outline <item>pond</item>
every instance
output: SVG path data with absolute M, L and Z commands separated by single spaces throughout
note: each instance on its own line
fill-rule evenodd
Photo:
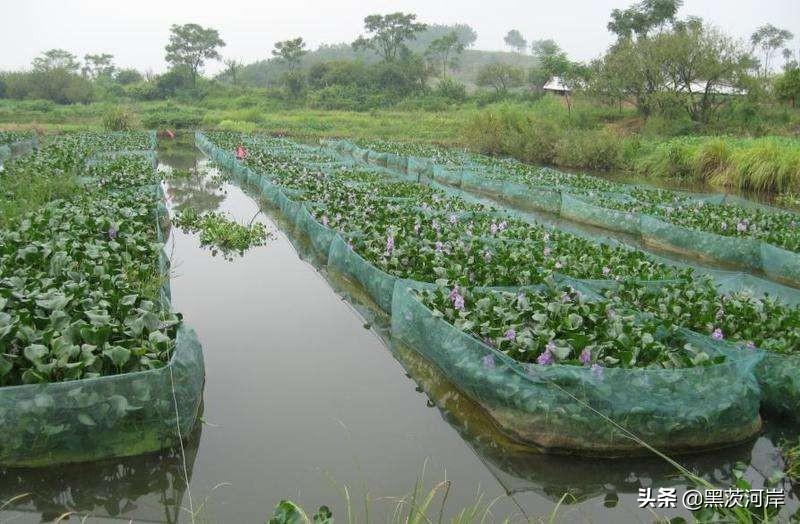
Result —
M 196 175 L 168 180 L 165 187 L 172 211 L 188 207 L 225 212 L 239 222 L 260 221 L 277 234 L 273 240 L 229 261 L 200 246 L 197 236 L 173 228 L 168 247 L 172 260 L 172 292 L 174 306 L 197 332 L 203 345 L 206 367 L 203 424 L 187 440 L 183 448 L 148 456 L 38 470 L 0 470 L 0 504 L 18 495 L 0 514 L 1 521 L 34 522 L 53 520 L 68 512 L 90 517 L 87 522 L 114 520 L 156 522 L 265 522 L 280 499 L 290 498 L 311 511 L 324 504 L 330 506 L 337 520 L 345 523 L 349 509 L 363 522 L 366 505 L 374 521 L 385 521 L 422 475 L 425 492 L 443 480 L 450 480 L 444 514 L 451 517 L 480 498 L 486 503 L 493 501 L 491 522 L 503 517 L 522 522 L 556 515 L 556 521 L 628 522 L 653 521 L 653 514 L 637 507 L 638 488 L 676 486 L 680 494 L 687 484 L 670 465 L 658 458 L 610 460 L 545 455 L 514 443 L 498 432 L 478 407 L 449 383 L 442 374 L 413 351 L 392 345 L 381 317 L 371 315 L 347 286 L 326 274 L 305 252 L 302 241 L 285 236 L 276 212 L 259 208 L 258 201 L 241 188 L 220 179 L 199 153 L 189 144 L 162 152 L 163 169 L 194 169 Z M 759 487 L 782 466 L 776 444 L 788 429 L 768 421 L 765 432 L 752 442 L 729 449 L 677 458 L 688 469 L 720 485 L 729 485 L 737 462 L 746 464 L 746 478 Z M 790 492 L 784 517 L 799 510 L 798 498 Z M 657 510 L 660 516 L 688 515 L 677 510 Z

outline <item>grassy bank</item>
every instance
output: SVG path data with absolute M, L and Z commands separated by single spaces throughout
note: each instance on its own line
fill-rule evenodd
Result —
M 259 130 L 291 135 L 299 138 L 334 137 L 368 138 L 377 137 L 398 140 L 415 140 L 450 145 L 459 144 L 462 138 L 461 132 L 468 121 L 478 113 L 476 108 L 467 106 L 444 112 L 385 110 L 361 112 L 277 108 L 267 101 L 245 98 L 229 100 L 206 100 L 197 103 L 165 102 L 139 102 L 124 106 L 132 116 L 131 123 L 133 128 L 156 129 L 191 129 L 202 128 L 249 132 Z M 19 102 L 0 100 L 0 129 L 35 130 L 47 132 L 94 129 L 102 129 L 104 116 L 117 107 L 117 104 L 99 103 L 84 105 L 58 105 L 41 101 L 27 101 Z
M 722 186 L 761 191 L 796 192 L 800 189 L 800 111 L 786 108 L 762 115 L 749 128 L 728 123 L 697 130 L 681 119 L 639 118 L 631 108 L 606 106 L 576 97 L 568 107 L 563 98 L 548 96 L 534 102 L 493 104 L 480 109 L 475 103 L 467 103 L 444 111 L 402 110 L 398 109 L 363 112 L 288 108 L 263 97 L 241 96 L 229 98 L 222 97 L 183 101 L 178 100 L 130 103 L 126 106 L 131 128 L 178 129 L 202 128 L 249 132 L 259 130 L 289 135 L 302 139 L 327 137 L 368 138 L 421 142 L 468 148 L 481 153 L 512 156 L 527 162 L 579 169 L 625 171 L 644 176 L 690 180 Z M 84 105 L 57 105 L 50 102 L 1 100 L 0 105 L 0 128 L 58 131 L 102 128 L 104 116 L 119 106 L 110 102 Z M 744 138 L 745 128 L 755 136 Z M 732 115 L 730 121 L 742 123 Z
M 667 137 L 648 132 L 646 128 L 636 132 L 623 128 L 624 120 L 602 120 L 597 114 L 590 125 L 568 118 L 566 108 L 562 115 L 517 105 L 499 105 L 479 112 L 467 123 L 464 134 L 466 144 L 475 151 L 497 155 L 508 155 L 532 163 L 599 170 L 624 170 L 651 177 L 689 179 L 714 185 L 762 191 L 793 191 L 800 187 L 800 138 L 789 136 L 767 136 L 755 138 L 724 136 L 693 136 Z

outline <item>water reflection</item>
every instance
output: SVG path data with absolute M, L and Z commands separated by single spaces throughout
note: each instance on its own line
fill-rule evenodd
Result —
M 620 493 L 638 494 L 639 488 L 678 487 L 678 492 L 689 483 L 669 463 L 659 458 L 646 458 L 605 460 L 594 458 L 549 455 L 519 444 L 499 432 L 479 406 L 455 387 L 439 370 L 412 349 L 393 342 L 393 351 L 412 379 L 418 383 L 429 399 L 429 405 L 438 408 L 444 420 L 452 426 L 477 455 L 509 495 L 525 492 L 535 492 L 555 502 L 574 503 L 603 496 L 612 506 Z M 790 435 L 794 430 L 772 424 L 770 432 L 748 443 L 716 451 L 675 457 L 677 461 L 690 471 L 717 486 L 731 486 L 737 466 L 746 468 L 744 477 L 756 488 L 764 487 L 768 480 L 784 468 L 780 454 L 774 443 L 780 439 L 774 432 L 785 430 Z M 795 513 L 800 506 L 789 482 L 784 479 L 777 485 L 788 493 L 785 514 Z
M 67 513 L 73 512 L 79 516 L 114 518 L 144 522 L 177 522 L 183 510 L 187 481 L 184 475 L 184 464 L 180 448 L 173 448 L 152 454 L 87 463 L 66 465 L 48 468 L 22 469 L 0 469 L 0 503 L 19 497 L 3 509 L 9 519 L 16 513 L 15 520 L 29 521 L 38 515 L 37 521 L 52 521 Z M 199 424 L 184 443 L 186 474 L 191 479 L 203 425 Z
M 209 177 L 204 173 L 192 172 L 188 175 L 171 177 L 166 187 L 166 192 L 171 204 L 171 207 L 177 211 L 182 211 L 188 208 L 193 208 L 199 213 L 203 213 L 216 210 L 226 198 L 220 180 Z

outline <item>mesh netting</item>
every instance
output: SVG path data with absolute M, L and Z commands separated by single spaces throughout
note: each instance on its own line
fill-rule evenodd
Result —
M 761 242 L 749 239 L 728 237 L 682 227 L 649 216 L 643 215 L 640 217 L 642 238 L 647 245 L 713 262 L 723 262 L 734 267 L 743 267 L 750 270 L 761 270 Z
M 610 193 L 591 198 L 570 187 L 536 187 L 516 182 L 493 173 L 489 176 L 470 170 L 465 171 L 439 166 L 428 160 L 409 157 L 408 165 L 424 166 L 421 172 L 435 181 L 500 200 L 524 210 L 549 212 L 571 220 L 614 231 L 641 236 L 649 245 L 701 260 L 763 273 L 769 278 L 794 287 L 800 287 L 800 255 L 755 239 L 727 236 L 674 225 L 644 214 L 619 211 L 603 206 L 604 199 L 618 199 L 627 195 L 620 193 Z M 773 207 L 732 195 L 723 194 L 697 195 L 675 192 L 685 198 L 711 204 L 730 204 L 763 211 L 775 211 Z M 347 153 L 350 149 L 342 141 L 326 143 L 341 152 Z M 365 155 L 370 163 L 376 163 L 381 153 L 369 152 Z M 620 190 L 635 191 L 635 186 L 619 184 Z M 477 166 L 486 171 L 486 166 Z
M 174 353 L 168 365 L 162 369 L 67 382 L 7 387 L 0 390 L 0 423 L 6 430 L 5 436 L 0 442 L 0 461 L 3 465 L 32 467 L 71 462 L 85 462 L 110 457 L 132 456 L 154 451 L 177 444 L 179 435 L 188 435 L 196 421 L 202 395 L 204 367 L 201 347 L 193 331 L 183 326 L 178 331 Z
M 398 284 L 393 300 L 392 338 L 412 347 L 438 366 L 445 375 L 474 400 L 513 438 L 551 450 L 564 450 L 603 454 L 616 453 L 642 453 L 641 444 L 630 438 L 630 433 L 659 449 L 677 451 L 726 445 L 748 439 L 760 429 L 761 423 L 758 413 L 759 389 L 751 370 L 755 361 L 739 359 L 709 366 L 680 369 L 634 369 L 606 368 L 600 374 L 586 367 L 562 365 L 541 366 L 520 364 L 441 319 L 416 298 L 412 285 Z M 707 338 L 703 343 L 712 355 L 716 350 Z M 486 357 L 491 357 L 492 366 L 486 364 Z
M 641 447 L 604 418 L 609 417 L 656 447 L 673 450 L 720 446 L 747 438 L 759 429 L 758 405 L 761 394 L 753 370 L 757 370 L 765 394 L 764 405 L 772 411 L 787 412 L 800 402 L 800 382 L 794 361 L 786 360 L 786 367 L 779 366 L 785 357 L 770 354 L 760 362 L 765 353 L 760 351 L 746 352 L 688 331 L 684 333 L 685 338 L 709 353 L 720 352 L 729 358 L 724 364 L 679 370 L 628 370 L 612 369 L 601 384 L 585 369 L 567 365 L 545 370 L 543 376 L 531 375 L 528 368 L 496 354 L 494 350 L 438 318 L 410 294 L 409 287 L 432 284 L 402 280 L 376 267 L 353 250 L 339 233 L 318 223 L 302 203 L 303 196 L 289 193 L 260 176 L 255 182 L 281 210 L 288 212 L 297 232 L 308 238 L 331 272 L 358 284 L 377 308 L 391 314 L 398 340 L 413 347 L 442 368 L 446 375 L 487 410 L 497 423 L 516 438 L 548 448 L 588 452 L 634 452 Z M 568 284 L 590 296 L 620 284 L 611 280 L 579 280 L 557 276 L 558 281 Z M 562 207 L 563 192 L 526 188 L 542 196 L 541 200 Z M 480 367 L 485 355 L 497 356 L 501 364 L 490 371 Z M 662 287 L 667 281 L 639 282 L 644 287 Z M 200 139 L 197 144 L 210 147 L 211 155 L 219 154 L 218 148 Z M 745 283 L 747 275 L 740 275 L 729 288 Z M 586 408 L 586 404 L 599 411 L 602 416 Z
M 178 330 L 172 355 L 166 366 L 158 369 L 63 382 L 13 386 L 0 388 L 0 425 L 7 431 L 0 441 L 0 465 L 16 467 L 31 467 L 73 462 L 85 462 L 111 457 L 133 456 L 169 447 L 188 435 L 197 422 L 205 376 L 202 349 L 194 331 L 182 324 Z M 156 204 L 155 219 L 157 239 L 162 244 L 167 235 L 168 221 L 162 186 L 151 186 Z M 162 248 L 159 267 L 164 283 L 160 291 L 161 308 L 170 308 L 169 260 Z M 94 157 L 95 164 L 114 157 L 106 154 L 103 158 Z

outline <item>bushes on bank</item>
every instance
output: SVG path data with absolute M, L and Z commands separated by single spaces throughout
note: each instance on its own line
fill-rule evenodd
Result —
M 697 180 L 719 186 L 765 191 L 783 191 L 800 189 L 800 140 L 781 137 L 745 138 L 702 136 L 680 137 L 663 140 L 627 136 L 609 127 L 600 125 L 604 116 L 565 119 L 551 101 L 527 106 L 507 104 L 493 106 L 478 113 L 467 125 L 464 134 L 466 143 L 475 151 L 488 154 L 512 156 L 526 162 L 596 170 L 626 170 L 652 177 Z

